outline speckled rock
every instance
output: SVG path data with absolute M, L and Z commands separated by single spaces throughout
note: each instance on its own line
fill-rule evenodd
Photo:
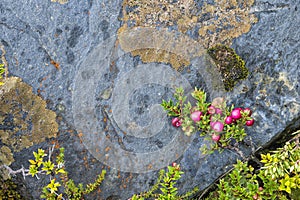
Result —
M 209 13 L 190 26 L 183 26 L 183 20 L 179 21 L 179 34 L 175 24 L 157 28 L 161 35 L 139 35 L 139 39 L 130 36 L 136 36 L 143 27 L 129 27 L 127 36 L 131 48 L 138 42 L 134 50 L 145 49 L 153 55 L 153 49 L 164 50 L 148 62 L 143 62 L 147 55 L 134 54 L 132 49 L 122 47 L 124 40 L 120 39 L 125 22 L 120 20 L 125 14 L 122 0 L 82 1 L 22 1 L 2 0 L 0 4 L 0 41 L 6 51 L 5 57 L 8 64 L 9 76 L 16 76 L 32 87 L 33 93 L 47 102 L 47 109 L 54 111 L 59 128 L 57 136 L 50 138 L 18 151 L 7 145 L 0 139 L 1 151 L 12 152 L 14 161 L 11 166 L 16 169 L 23 165 L 28 168 L 28 160 L 32 158 L 32 152 L 40 148 L 48 149 L 53 143 L 66 148 L 65 156 L 67 169 L 76 183 L 91 183 L 104 167 L 107 171 L 106 179 L 98 190 L 91 194 L 87 199 L 127 199 L 132 195 L 150 188 L 155 181 L 159 170 L 175 161 L 180 164 L 185 173 L 178 185 L 180 194 L 197 186 L 204 189 L 229 169 L 239 156 L 235 152 L 227 151 L 203 156 L 199 150 L 204 140 L 197 134 L 191 137 L 186 137 L 178 130 L 170 126 L 170 121 L 158 105 L 162 99 L 170 99 L 175 87 L 181 85 L 188 91 L 196 86 L 204 88 L 208 93 L 210 99 L 219 95 L 225 95 L 229 102 L 241 106 L 254 108 L 253 116 L 256 120 L 255 127 L 247 129 L 256 148 L 266 145 L 282 134 L 300 126 L 299 49 L 300 33 L 298 0 L 257 1 L 250 7 L 245 8 L 248 17 L 240 31 L 230 33 L 226 40 L 245 61 L 250 73 L 248 78 L 237 84 L 233 91 L 225 93 L 214 65 L 205 54 L 205 47 L 215 39 L 208 37 L 202 45 L 199 40 L 209 36 L 210 27 L 199 36 L 199 26 L 203 22 L 212 23 Z M 24 182 L 33 199 L 39 199 L 41 186 L 48 180 L 44 177 L 35 181 L 29 176 Z M 226 10 L 222 7 L 217 9 L 210 6 L 218 6 L 220 1 L 198 1 L 197 6 L 189 11 L 190 18 L 197 13 L 196 8 L 209 8 L 221 15 Z M 174 59 L 174 55 L 186 56 L 188 61 L 179 63 L 190 64 L 180 71 L 176 71 L 167 61 Z M 245 155 L 249 155 L 253 149 L 242 145 Z M 146 40 L 160 38 L 165 37 L 152 43 Z M 198 23 L 198 28 L 191 26 Z M 219 35 L 213 31 L 213 36 Z M 19 176 L 18 181 L 24 181 Z M 222 41 L 219 37 L 215 41 Z

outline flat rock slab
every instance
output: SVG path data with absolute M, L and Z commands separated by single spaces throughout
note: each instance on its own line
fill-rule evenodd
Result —
M 202 155 L 199 148 L 205 143 L 198 133 L 190 137 L 184 136 L 181 131 L 170 126 L 170 119 L 159 105 L 162 99 L 171 99 L 175 88 L 179 86 L 183 86 L 188 94 L 195 86 L 204 88 L 210 99 L 219 96 L 225 96 L 228 102 L 243 107 L 252 107 L 256 125 L 247 131 L 256 149 L 266 145 L 283 132 L 288 132 L 300 126 L 299 50 L 300 46 L 300 15 L 297 6 L 300 1 L 256 1 L 247 12 L 257 17 L 257 22 L 253 24 L 249 32 L 243 34 L 232 41 L 232 46 L 245 61 L 250 73 L 248 79 L 238 83 L 233 91 L 226 92 L 214 64 L 205 53 L 206 44 L 196 41 L 197 34 L 187 31 L 187 34 L 146 27 L 136 26 L 121 32 L 119 28 L 125 24 L 118 19 L 122 17 L 122 0 L 80 1 L 71 0 L 63 4 L 47 1 L 19 1 L 2 0 L 0 4 L 0 41 L 5 50 L 1 55 L 6 57 L 10 76 L 18 76 L 32 89 L 31 93 L 42 98 L 47 104 L 47 109 L 55 112 L 59 131 L 56 137 L 46 139 L 18 149 L 1 135 L 1 149 L 13 154 L 12 168 L 28 167 L 28 160 L 32 158 L 32 152 L 40 148 L 46 149 L 54 143 L 66 149 L 65 156 L 67 170 L 76 183 L 91 183 L 104 167 L 108 171 L 104 182 L 99 189 L 87 198 L 92 199 L 126 199 L 151 187 L 157 178 L 158 171 L 174 162 L 180 163 L 182 169 L 185 173 L 177 185 L 181 194 L 197 186 L 203 190 L 229 169 L 239 156 L 234 152 L 225 150 L 222 154 Z M 146 61 L 146 53 L 139 54 L 141 49 L 154 49 L 173 54 L 156 54 L 167 56 L 170 61 L 175 55 L 189 65 L 181 71 L 176 70 L 169 64 L 161 61 L 162 57 L 151 57 L 155 62 Z M 44 177 L 36 181 L 29 177 L 24 181 L 29 194 L 35 199 L 39 198 L 42 185 L 48 180 Z M 11 131 L 10 138 L 17 138 L 21 135 L 30 141 L 30 131 L 21 130 L 17 132 Z M 245 155 L 249 155 L 253 149 L 247 146 L 241 146 Z M 198 6 L 203 6 L 205 1 L 199 1 Z M 29 119 L 23 123 L 34 124 Z M 43 115 L 36 110 L 36 116 Z M 136 57 L 130 52 L 138 52 Z M 1 124 L 3 132 L 5 126 Z

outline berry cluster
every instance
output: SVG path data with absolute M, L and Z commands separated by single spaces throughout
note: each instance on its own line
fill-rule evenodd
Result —
M 229 146 L 231 142 L 239 142 L 243 140 L 246 135 L 244 128 L 244 126 L 251 126 L 254 124 L 254 120 L 251 116 L 253 111 L 249 108 L 234 108 L 234 105 L 230 108 L 227 107 L 224 98 L 219 97 L 214 99 L 211 103 L 206 103 L 206 93 L 196 88 L 191 94 L 197 101 L 195 106 L 192 106 L 190 102 L 185 102 L 187 97 L 185 96 L 182 88 L 177 88 L 174 96 L 177 101 L 175 104 L 171 99 L 169 102 L 163 100 L 162 105 L 166 111 L 168 111 L 169 116 L 175 116 L 172 120 L 172 125 L 175 127 L 182 127 L 183 132 L 188 136 L 195 132 L 200 131 L 201 136 L 207 136 L 216 143 L 214 150 L 218 147 L 225 147 Z

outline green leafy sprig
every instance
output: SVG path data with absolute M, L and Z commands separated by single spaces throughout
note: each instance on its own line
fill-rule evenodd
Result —
M 133 195 L 130 200 L 144 200 L 150 198 L 154 198 L 158 200 L 180 200 L 187 199 L 198 191 L 198 188 L 195 188 L 191 191 L 183 195 L 178 195 L 178 189 L 176 186 L 177 181 L 182 177 L 180 176 L 184 173 L 180 170 L 180 168 L 179 164 L 173 163 L 172 166 L 168 166 L 168 171 L 162 170 L 159 173 L 159 175 L 157 181 L 152 187 L 151 189 L 145 192 L 138 194 Z
M 196 101 L 196 104 L 194 105 L 187 101 L 187 98 L 184 94 L 183 88 L 176 88 L 174 95 L 176 101 L 175 102 L 171 100 L 167 101 L 163 100 L 161 106 L 168 112 L 168 116 L 175 117 L 179 121 L 183 131 L 186 135 L 190 136 L 196 132 L 200 132 L 200 136 L 204 136 L 206 140 L 212 140 L 212 135 L 220 135 L 220 139 L 214 142 L 209 144 L 209 146 L 205 145 L 204 144 L 200 150 L 205 154 L 215 152 L 213 151 L 217 150 L 221 151 L 227 148 L 237 150 L 241 155 L 241 152 L 236 149 L 237 143 L 243 141 L 246 136 L 245 127 L 246 122 L 251 119 L 249 111 L 241 112 L 241 118 L 229 124 L 224 123 L 226 117 L 230 116 L 232 111 L 236 108 L 233 105 L 229 107 L 226 104 L 224 98 L 220 97 L 214 99 L 211 103 L 207 101 L 207 97 L 206 93 L 202 90 L 195 88 L 191 95 Z M 220 132 L 215 131 L 212 127 L 212 122 L 221 122 L 224 127 Z M 198 121 L 193 121 L 191 115 L 195 111 L 201 111 L 201 119 Z M 210 110 L 212 107 L 217 109 L 222 112 L 212 114 Z

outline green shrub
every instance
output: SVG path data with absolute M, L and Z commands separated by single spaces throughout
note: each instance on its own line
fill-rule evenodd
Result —
M 266 154 L 261 154 L 261 164 L 264 166 L 255 171 L 253 167 L 246 162 L 238 161 L 231 172 L 219 181 L 216 191 L 210 193 L 209 197 L 207 199 L 250 199 L 300 199 L 299 195 L 300 189 L 300 150 L 299 141 L 300 133 L 290 141 L 289 141 L 281 148 Z
M 87 184 L 85 188 L 82 184 L 76 185 L 73 180 L 68 178 L 68 173 L 65 169 L 64 162 L 64 148 L 60 148 L 57 156 L 54 163 L 52 160 L 52 154 L 54 150 L 54 145 L 52 149 L 53 150 L 49 150 L 49 155 L 47 155 L 43 149 L 38 149 L 38 151 L 33 153 L 35 159 L 29 160 L 30 164 L 29 169 L 22 168 L 15 171 L 5 165 L 0 167 L 8 169 L 9 173 L 12 174 L 22 173 L 24 177 L 31 175 L 33 177 L 39 178 L 38 175 L 45 174 L 49 176 L 49 183 L 43 187 L 41 197 L 42 199 L 53 200 L 63 199 L 66 200 L 80 200 L 84 199 L 84 195 L 86 195 L 94 191 L 102 182 L 106 173 L 103 169 L 101 173 L 97 178 L 94 183 Z M 44 159 L 47 157 L 48 156 L 48 159 Z
M 21 200 L 23 199 L 21 195 L 20 194 L 17 189 L 17 185 L 11 180 L 3 180 L 1 176 L 0 177 L 0 199 L 3 200 Z
M 207 102 L 206 93 L 202 90 L 195 88 L 191 95 L 196 101 L 195 105 L 193 105 L 187 101 L 187 96 L 185 96 L 183 88 L 177 88 L 174 94 L 176 102 L 163 100 L 161 105 L 168 113 L 168 115 L 174 117 L 172 121 L 173 126 L 178 128 L 181 126 L 184 133 L 189 136 L 198 131 L 200 132 L 200 136 L 204 136 L 206 140 L 212 141 L 209 146 L 203 145 L 201 149 L 200 149 L 203 154 L 212 153 L 216 150 L 222 151 L 226 148 L 235 149 L 238 153 L 242 154 L 236 147 L 239 142 L 243 141 L 246 136 L 245 125 L 253 126 L 254 120 L 251 116 L 252 111 L 248 108 L 243 109 L 241 108 L 236 108 L 232 105 L 228 107 L 224 98 L 220 97 L 215 98 L 212 102 Z M 233 112 L 238 112 L 240 118 L 232 119 Z M 252 121 L 253 123 L 249 125 L 247 123 Z M 231 122 L 226 121 L 231 118 Z M 198 116 L 193 116 L 194 114 L 198 114 Z M 218 123 L 218 127 L 214 126 Z
M 180 170 L 180 166 L 173 162 L 172 166 L 168 166 L 168 171 L 166 172 L 163 170 L 160 171 L 159 174 L 157 181 L 151 189 L 145 192 L 138 194 L 133 195 L 131 199 L 132 200 L 138 200 L 151 199 L 153 198 L 159 200 L 180 200 L 187 199 L 198 191 L 198 188 L 193 188 L 195 189 L 183 195 L 178 195 L 178 190 L 176 186 L 175 185 L 177 181 L 181 178 L 181 174 L 183 174 L 184 173 Z

